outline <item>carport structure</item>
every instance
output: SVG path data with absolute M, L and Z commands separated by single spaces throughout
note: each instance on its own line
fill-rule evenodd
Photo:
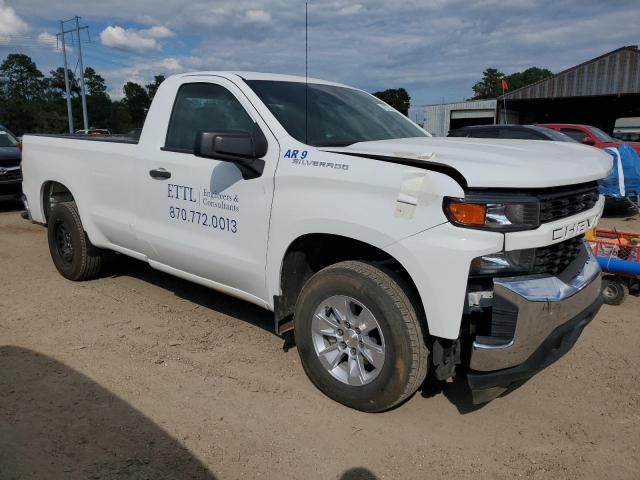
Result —
M 612 133 L 616 118 L 640 116 L 640 52 L 637 46 L 625 46 L 568 69 L 548 78 L 505 94 L 498 99 L 498 120 L 503 122 L 505 102 L 508 123 L 530 124 L 537 123 L 573 123 L 593 125 Z

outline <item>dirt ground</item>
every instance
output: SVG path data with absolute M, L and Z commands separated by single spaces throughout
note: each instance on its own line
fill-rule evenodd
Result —
M 630 297 L 621 307 L 604 307 L 569 354 L 514 392 L 483 407 L 473 409 L 463 379 L 451 384 L 426 386 L 403 406 L 383 414 L 363 414 L 339 405 L 320 394 L 306 378 L 294 349 L 284 353 L 282 340 L 272 333 L 270 313 L 248 304 L 152 270 L 139 262 L 123 259 L 100 279 L 84 283 L 68 282 L 56 272 L 49 258 L 45 229 L 22 220 L 17 210 L 0 206 L 0 479 L 233 479 L 237 478 L 316 479 L 513 479 L 640 479 L 640 297 Z M 640 232 L 640 219 L 618 220 L 602 222 Z

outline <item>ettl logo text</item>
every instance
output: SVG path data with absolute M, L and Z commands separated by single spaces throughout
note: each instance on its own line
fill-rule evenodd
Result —
M 560 240 L 566 238 L 571 238 L 578 235 L 583 233 L 589 229 L 595 226 L 598 217 L 594 217 L 592 218 L 583 220 L 572 224 L 557 228 L 552 231 L 552 241 Z

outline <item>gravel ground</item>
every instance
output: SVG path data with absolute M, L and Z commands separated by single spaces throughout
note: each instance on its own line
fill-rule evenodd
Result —
M 306 378 L 294 349 L 284 353 L 282 340 L 272 333 L 270 313 L 248 304 L 155 271 L 142 263 L 122 258 L 100 279 L 83 283 L 68 282 L 56 272 L 49 258 L 45 229 L 22 220 L 17 210 L 4 206 L 0 210 L 0 480 L 11 479 L 220 478 L 398 479 L 421 478 L 497 479 L 525 478 L 636 479 L 640 471 L 640 297 L 630 297 L 621 307 L 604 307 L 569 354 L 515 391 L 481 408 L 472 408 L 464 382 L 427 386 L 401 407 L 383 414 L 363 414 L 339 405 L 320 394 Z M 603 221 L 609 225 L 640 232 L 639 219 Z

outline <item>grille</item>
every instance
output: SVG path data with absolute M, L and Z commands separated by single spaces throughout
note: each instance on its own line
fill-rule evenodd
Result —
M 576 259 L 582 250 L 584 242 L 582 235 L 568 240 L 546 247 L 536 249 L 533 268 L 533 273 L 544 273 L 553 275 L 557 275 L 566 269 L 572 261 Z
M 599 197 L 598 187 L 596 183 L 590 183 L 568 188 L 564 188 L 554 191 L 537 195 L 540 201 L 540 222 L 544 223 L 568 217 L 593 208 L 597 202 Z
M 12 170 L 0 175 L 0 182 L 3 182 L 17 180 L 21 180 L 22 178 L 20 170 Z
M 20 165 L 20 161 L 19 157 L 14 159 L 0 159 L 0 167 L 7 167 L 5 168 L 12 167 L 16 167 Z

